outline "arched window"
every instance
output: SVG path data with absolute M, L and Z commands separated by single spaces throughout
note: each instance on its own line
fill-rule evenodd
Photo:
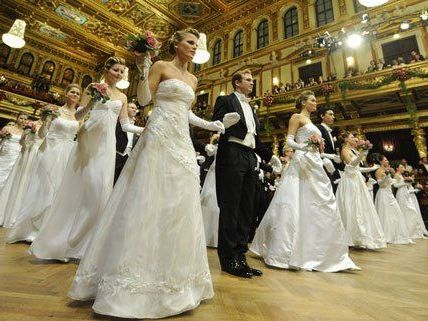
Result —
M 235 35 L 233 39 L 233 56 L 234 58 L 238 57 L 243 54 L 243 30 L 239 30 Z
M 45 76 L 47 80 L 52 81 L 53 75 L 55 70 L 55 66 L 54 62 L 50 61 L 46 61 L 43 66 L 41 74 Z
M 285 12 L 284 19 L 284 36 L 285 38 L 289 38 L 295 36 L 299 34 L 298 19 L 298 14 L 297 9 L 296 7 L 292 7 Z
M 267 46 L 269 42 L 269 28 L 268 21 L 267 19 L 263 19 L 259 24 L 257 28 L 257 49 L 259 49 Z
M 8 46 L 4 44 L 1 44 L 0 47 L 0 65 L 4 65 L 7 64 L 8 59 L 11 51 L 11 48 Z
M 221 41 L 219 38 L 215 43 L 213 49 L 213 65 L 216 65 L 220 63 L 221 61 Z
M 74 71 L 70 68 L 68 68 L 64 71 L 63 76 L 61 83 L 61 86 L 65 86 L 64 87 L 73 82 L 74 76 Z
M 354 8 L 355 12 L 356 13 L 367 10 L 367 7 L 363 6 L 358 0 L 353 0 L 354 4 Z
M 34 60 L 34 56 L 30 53 L 24 53 L 21 57 L 18 67 L 17 72 L 26 75 L 30 75 L 31 70 Z
M 319 27 L 329 23 L 333 21 L 334 19 L 333 8 L 332 1 L 330 0 L 316 0 L 315 5 L 316 14 L 317 20 L 317 26 Z
M 88 75 L 85 75 L 83 78 L 81 85 L 84 90 L 91 82 L 92 84 L 92 77 Z

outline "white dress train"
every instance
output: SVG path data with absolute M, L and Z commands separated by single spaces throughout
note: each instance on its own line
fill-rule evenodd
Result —
M 37 152 L 42 141 L 42 140 L 37 134 L 31 133 L 25 133 L 24 140 L 24 148 L 20 150 L 22 151 L 10 174 L 0 194 L 0 225 L 2 225 L 9 228 L 14 224 L 24 195 L 27 190 L 28 186 L 32 183 L 30 179 L 34 168 Z
M 352 261 L 348 255 L 348 248 L 345 232 L 337 206 L 330 181 L 324 170 L 322 161 L 318 152 L 296 150 L 288 168 L 283 170 L 281 179 L 271 203 L 257 230 L 250 250 L 262 257 L 267 265 L 288 269 L 316 270 L 324 272 L 334 272 L 349 269 L 359 269 Z M 321 136 L 320 132 L 314 124 L 310 123 L 298 129 L 295 138 L 298 143 L 304 144 L 314 134 Z
M 371 195 L 367 187 L 364 177 L 360 171 L 360 167 L 346 164 L 337 188 L 336 195 L 337 205 L 346 231 L 347 241 L 349 246 L 371 249 L 378 249 L 386 247 L 386 242 L 383 230 Z M 352 161 L 358 157 L 354 155 Z
M 215 158 L 209 169 L 201 192 L 201 202 L 202 214 L 204 226 L 206 245 L 210 247 L 217 247 L 218 239 L 219 208 L 218 206 L 216 194 L 215 167 Z M 216 155 L 217 149 L 217 145 L 211 145 L 213 155 Z
M 428 236 L 428 231 L 423 220 L 422 214 L 420 209 L 419 202 L 415 193 L 418 191 L 414 189 L 413 188 L 411 184 L 408 184 L 410 192 L 410 197 L 415 207 L 418 214 L 418 220 L 420 223 L 421 224 L 424 236 Z
M 409 190 L 408 184 L 405 182 L 403 177 L 396 177 L 396 183 L 393 185 L 397 188 L 396 197 L 397 201 L 404 216 L 407 226 L 409 233 L 410 238 L 415 239 L 424 238 L 424 230 L 425 226 L 421 224 L 419 217 L 420 216 L 411 197 L 411 194 Z
M 411 240 L 410 236 L 405 218 L 396 199 L 393 194 L 391 187 L 395 180 L 390 177 L 390 175 L 386 175 L 382 180 L 378 180 L 379 188 L 376 194 L 375 202 L 375 206 L 382 225 L 387 243 L 396 244 L 406 244 L 415 243 Z
M 113 188 L 114 168 L 115 164 L 116 146 L 115 130 L 118 116 L 123 103 L 119 100 L 110 100 L 103 104 L 98 100 L 91 112 L 90 117 L 81 128 L 78 133 L 78 141 L 73 150 L 66 169 L 63 180 L 52 206 L 30 248 L 30 253 L 41 259 L 53 259 L 66 261 L 70 258 L 80 259 L 84 254 L 92 236 L 93 228 L 96 220 L 102 213 Z
M 65 169 L 75 142 L 73 141 L 79 126 L 79 122 L 58 117 L 53 120 L 46 136 L 37 153 L 33 171 L 29 180 L 29 185 L 24 194 L 18 208 L 16 222 L 9 231 L 6 240 L 9 244 L 19 241 L 27 241 L 31 242 L 35 238 L 45 216 L 49 211 L 63 178 Z
M 162 318 L 195 308 L 204 300 L 213 297 L 213 290 L 207 258 L 200 201 L 199 169 L 189 133 L 188 112 L 195 95 L 191 87 L 179 80 L 170 79 L 160 83 L 155 97 L 153 110 L 142 136 L 137 143 L 125 166 L 102 216 L 98 221 L 93 239 L 85 255 L 81 261 L 69 294 L 71 298 L 78 300 L 96 299 L 92 308 L 98 313 L 127 318 Z
M 15 164 L 18 159 L 22 147 L 20 143 L 21 135 L 12 134 L 10 138 L 2 139 L 0 143 L 0 193 L 5 185 L 7 179 L 11 172 Z

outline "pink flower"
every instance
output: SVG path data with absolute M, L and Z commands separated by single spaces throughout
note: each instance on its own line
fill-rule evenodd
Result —
M 96 83 L 94 86 L 96 90 L 100 93 L 100 95 L 104 96 L 108 96 L 107 95 L 108 86 L 104 83 Z
M 155 47 L 157 46 L 157 42 L 155 38 L 151 37 L 149 37 L 147 38 L 147 42 L 151 47 Z

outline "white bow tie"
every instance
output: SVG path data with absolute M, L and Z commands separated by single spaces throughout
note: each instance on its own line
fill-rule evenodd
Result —
M 236 92 L 238 99 L 242 102 L 249 103 L 251 100 L 251 98 L 249 98 L 244 95 L 240 93 Z
M 328 131 L 326 132 L 331 133 L 333 129 L 327 126 L 322 126 Z

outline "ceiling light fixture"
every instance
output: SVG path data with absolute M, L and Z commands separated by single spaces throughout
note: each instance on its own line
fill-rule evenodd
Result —
M 16 19 L 13 24 L 8 33 L 3 34 L 2 37 L 2 41 L 7 45 L 12 48 L 22 48 L 25 44 L 24 36 L 26 24 L 23 20 Z
M 364 6 L 369 7 L 374 7 L 382 5 L 387 3 L 390 0 L 358 0 L 359 3 Z
M 207 49 L 207 38 L 205 33 L 200 33 L 200 35 L 198 43 L 198 47 L 192 61 L 197 64 L 202 64 L 207 62 L 210 58 L 210 54 Z

